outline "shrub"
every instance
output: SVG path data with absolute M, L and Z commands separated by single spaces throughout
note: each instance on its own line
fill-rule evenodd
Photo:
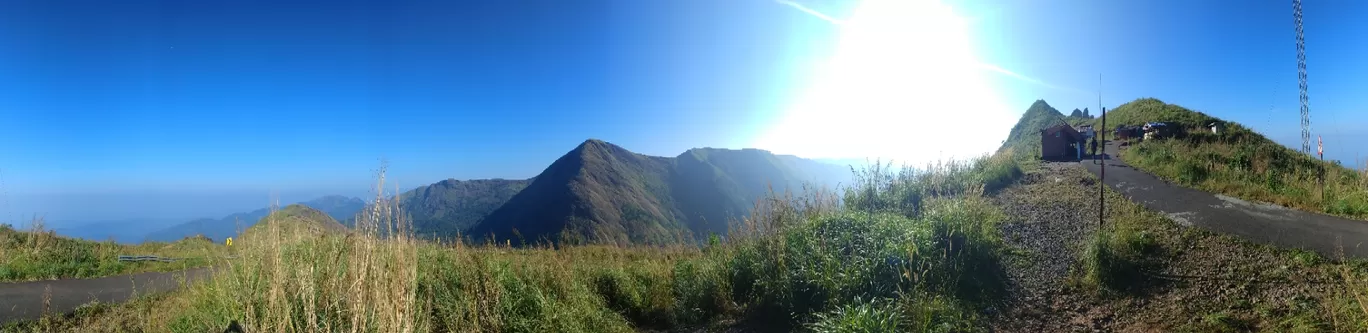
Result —
M 1099 229 L 1086 241 L 1081 258 L 1082 277 L 1081 282 L 1083 286 L 1106 292 L 1132 292 L 1137 291 L 1146 283 L 1145 270 L 1153 264 L 1151 256 L 1157 252 L 1159 247 L 1156 239 L 1147 232 L 1133 225 L 1110 224 Z
M 1178 179 L 1183 183 L 1191 185 L 1200 183 L 1208 177 L 1209 172 L 1205 166 L 1196 161 L 1190 160 L 1184 160 L 1179 163 Z
M 852 304 L 841 306 L 832 311 L 816 315 L 816 321 L 808 326 L 813 332 L 826 333 L 886 332 L 906 331 L 899 303 L 884 299 L 867 302 L 861 302 L 857 300 Z

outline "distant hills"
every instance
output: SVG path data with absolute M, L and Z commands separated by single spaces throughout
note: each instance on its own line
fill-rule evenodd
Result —
M 465 233 L 479 240 L 490 236 L 499 241 L 524 242 L 547 240 L 573 243 L 658 244 L 692 241 L 709 233 L 725 233 L 728 218 L 738 218 L 747 214 L 755 201 L 767 194 L 771 186 L 777 192 L 799 189 L 805 183 L 832 188 L 851 177 L 850 168 L 753 149 L 732 150 L 707 148 L 692 149 L 674 158 L 642 155 L 603 141 L 590 139 L 578 146 L 549 166 L 521 191 Z
M 771 193 L 804 192 L 803 185 L 832 191 L 852 178 L 852 167 L 752 149 L 695 148 L 674 157 L 644 156 L 601 140 L 587 140 L 549 165 L 540 175 L 527 179 L 445 180 L 398 194 L 401 211 L 409 217 L 415 233 L 424 238 L 451 238 L 461 235 L 473 240 L 492 239 L 520 243 L 547 240 L 572 243 L 665 244 L 696 241 L 710 234 L 726 234 L 730 221 L 748 215 L 757 200 Z M 253 227 L 271 212 L 265 208 L 214 219 L 196 219 L 147 234 L 146 241 L 174 241 L 200 233 L 217 241 Z M 348 228 L 367 203 L 356 197 L 328 196 L 286 207 L 282 216 L 302 216 L 325 221 L 323 229 Z
M 236 235 L 239 231 L 251 227 L 271 212 L 267 207 L 249 212 L 236 213 L 217 219 L 206 218 L 194 220 L 179 224 L 147 234 L 144 241 L 163 241 L 168 242 L 199 234 L 209 237 L 215 241 Z M 326 196 L 300 203 L 306 206 L 324 213 L 336 220 L 349 220 L 365 206 L 365 202 L 358 198 L 341 196 Z

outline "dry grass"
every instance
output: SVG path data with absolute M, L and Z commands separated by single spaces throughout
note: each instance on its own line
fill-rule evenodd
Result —
M 264 231 L 234 242 L 235 259 L 216 262 L 214 278 L 172 294 L 152 295 L 124 306 L 91 306 L 78 315 L 15 326 L 15 330 L 194 332 L 221 331 L 235 321 L 249 332 L 634 332 L 642 330 L 676 330 L 747 318 L 772 318 L 765 326 L 833 330 L 885 327 L 958 330 L 972 328 L 978 317 L 975 309 L 1002 291 L 997 255 L 1001 241 L 991 225 L 1004 217 L 979 194 L 985 179 L 1006 180 L 980 175 L 1015 170 L 978 162 L 922 171 L 914 176 L 889 175 L 870 183 L 874 191 L 848 191 L 846 200 L 864 194 L 890 205 L 842 207 L 835 195 L 824 191 L 778 194 L 758 202 L 753 215 L 732 225 L 733 236 L 702 246 L 594 246 L 514 248 L 490 244 L 475 247 L 462 243 L 421 242 L 410 236 L 407 219 L 382 195 L 357 220 L 357 229 L 346 235 L 289 233 L 290 228 L 270 218 L 261 225 Z M 865 303 L 896 306 L 897 317 L 871 321 Z M 913 196 L 925 210 L 902 214 Z
M 189 290 L 194 310 L 170 324 L 171 329 L 213 330 L 221 328 L 236 320 L 249 331 L 292 332 L 403 332 L 426 331 L 420 324 L 420 305 L 417 300 L 417 241 L 411 236 L 407 220 L 398 212 L 397 203 L 383 196 L 384 175 L 381 171 L 375 201 L 356 218 L 356 232 L 343 236 L 284 232 L 298 229 L 286 225 L 273 215 L 264 222 L 263 231 L 239 240 L 238 259 L 223 261 L 215 278 L 205 285 Z

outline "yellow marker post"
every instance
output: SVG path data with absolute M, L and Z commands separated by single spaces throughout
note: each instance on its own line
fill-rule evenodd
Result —
M 231 237 L 227 237 L 225 241 L 226 246 L 231 246 L 233 241 Z

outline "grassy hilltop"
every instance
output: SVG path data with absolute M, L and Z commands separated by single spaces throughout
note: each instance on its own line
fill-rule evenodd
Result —
M 1190 187 L 1252 200 L 1268 202 L 1304 210 L 1360 219 L 1368 219 L 1368 179 L 1363 172 L 1319 160 L 1276 143 L 1240 124 L 1227 121 L 1152 98 L 1142 98 L 1122 105 L 1108 112 L 1107 119 L 1109 127 L 1117 125 L 1137 125 L 1152 121 L 1162 121 L 1184 129 L 1184 134 L 1168 139 L 1137 143 L 1121 151 L 1121 157 L 1132 165 L 1145 171 Z M 1225 128 L 1218 134 L 1213 134 L 1205 126 L 1214 121 L 1224 122 Z

